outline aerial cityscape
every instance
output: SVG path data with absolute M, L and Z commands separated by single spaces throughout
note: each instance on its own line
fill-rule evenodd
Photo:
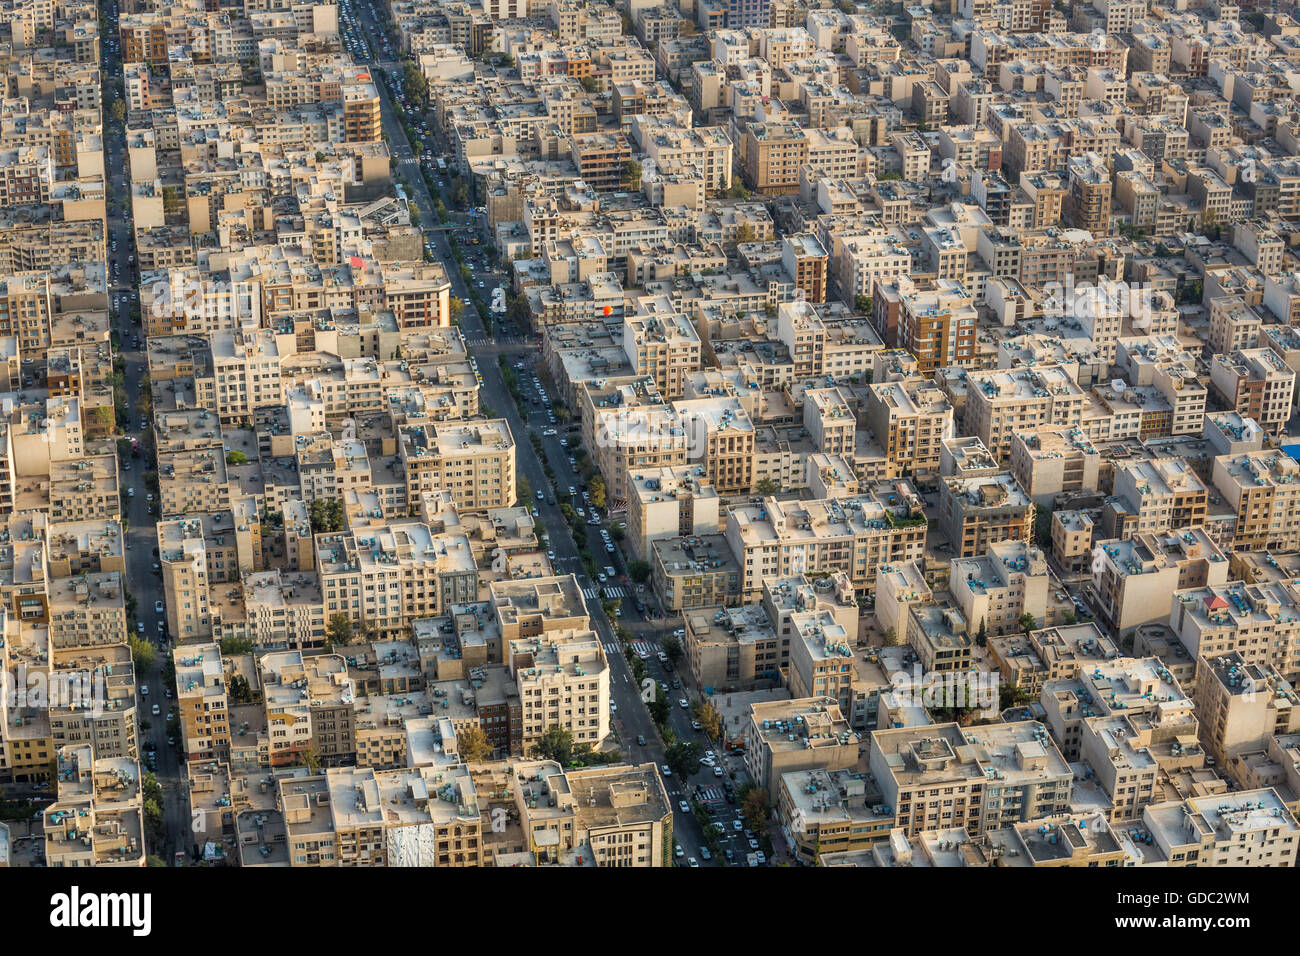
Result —
M 1297 866 L 1300 825 L 1300 11 L 1293 3 L 1204 0 L 0 0 L 0 867 L 1133 868 Z M 53 905 L 52 926 L 87 924 L 76 885 Z

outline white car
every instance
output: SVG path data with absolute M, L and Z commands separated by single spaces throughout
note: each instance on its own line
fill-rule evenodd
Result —
M 690 705 L 688 700 L 684 698 L 678 700 L 679 707 L 683 709 L 689 709 Z
M 157 716 L 161 716 L 161 707 L 157 704 L 153 704 L 151 711 L 152 715 Z
M 149 688 L 147 684 L 142 684 L 140 688 L 140 692 L 142 696 L 149 696 Z
M 156 613 L 160 614 L 164 613 L 164 606 L 162 600 L 156 600 L 154 607 Z
M 679 802 L 679 807 L 682 813 L 690 813 L 690 807 L 687 801 L 683 800 Z

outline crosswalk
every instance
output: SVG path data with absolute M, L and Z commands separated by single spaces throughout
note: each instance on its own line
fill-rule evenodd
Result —
M 706 802 L 720 802 L 724 800 L 724 794 L 721 787 L 713 786 L 698 787 L 697 791 L 700 799 Z
M 520 335 L 502 335 L 490 337 L 483 335 L 466 337 L 466 345 L 473 346 L 501 345 L 512 344 L 522 344 L 524 340 Z
M 660 646 L 656 643 L 641 641 L 634 641 L 631 645 L 634 652 L 639 655 L 654 656 L 660 652 Z
M 611 642 L 607 642 L 603 644 L 606 655 L 621 655 L 621 648 L 617 643 Z
M 611 586 L 607 586 L 603 588 L 605 598 L 610 600 L 617 599 L 622 599 L 629 596 L 629 592 L 626 588 Z M 598 600 L 601 596 L 601 589 L 595 586 L 583 589 L 584 596 L 589 600 Z

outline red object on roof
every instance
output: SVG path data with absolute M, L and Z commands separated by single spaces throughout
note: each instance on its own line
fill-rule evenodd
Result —
M 1228 608 L 1228 603 L 1224 598 L 1215 595 L 1205 597 L 1204 601 L 1207 610 L 1213 610 Z
M 363 261 L 360 257 L 354 256 L 350 256 L 350 263 L 352 267 L 358 269 L 363 267 Z

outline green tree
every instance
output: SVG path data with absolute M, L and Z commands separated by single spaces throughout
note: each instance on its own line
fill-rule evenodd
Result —
M 661 643 L 665 653 L 669 660 L 675 664 L 683 657 L 684 650 L 681 642 L 675 635 L 669 634 L 662 639 Z
M 854 301 L 856 310 L 863 313 L 870 314 L 873 310 L 873 301 L 872 297 L 862 294 L 857 294 Z
M 326 162 L 326 157 L 324 153 L 318 150 L 315 154 L 315 160 L 317 164 L 322 164 Z
M 242 465 L 248 463 L 248 457 L 243 451 L 233 450 L 226 454 L 226 463 L 229 465 Z
M 977 635 L 976 642 L 979 647 L 985 647 L 987 644 L 987 631 L 986 620 L 985 618 L 981 618 L 980 624 Z
M 884 637 L 884 646 L 897 646 L 900 642 L 896 628 L 891 627 L 886 630 Z
M 254 649 L 253 642 L 246 637 L 232 637 L 223 637 L 220 643 L 221 653 L 225 656 L 235 656 L 252 653 Z
M 1065 611 L 1062 616 L 1062 624 L 1066 626 L 1071 626 L 1077 623 L 1078 619 L 1076 614 L 1072 611 Z
M 1037 629 L 1038 625 L 1037 618 L 1031 613 L 1027 612 L 1022 614 L 1019 620 L 1019 625 L 1022 631 L 1026 633 Z
M 563 767 L 567 767 L 572 758 L 574 747 L 573 731 L 557 725 L 552 725 L 546 728 L 534 749 L 535 756 L 555 761 Z
M 764 829 L 770 814 L 771 807 L 769 798 L 765 790 L 761 787 L 753 786 L 746 790 L 741 800 L 742 815 L 747 828 L 756 833 Z
M 237 704 L 247 704 L 253 702 L 253 693 L 247 678 L 241 674 L 234 674 L 231 679 L 229 686 L 229 693 L 233 702 Z
M 469 204 L 469 190 L 467 184 L 463 179 L 456 177 L 452 184 L 451 193 L 451 198 L 454 205 L 462 209 Z
M 704 702 L 694 708 L 694 716 L 701 724 L 705 733 L 712 739 L 717 739 L 722 736 L 723 728 L 723 722 L 722 717 L 718 710 L 709 702 Z
M 585 91 L 590 94 L 597 92 L 597 82 L 592 76 L 584 76 L 580 78 L 580 83 Z
M 671 710 L 668 698 L 657 692 L 647 705 L 647 709 L 653 721 L 661 727 L 665 725 L 669 719 Z
M 128 639 L 128 643 L 137 675 L 142 675 L 152 670 L 157 661 L 158 655 L 157 648 L 142 636 L 133 633 Z
M 342 502 L 337 499 L 326 499 L 318 498 L 313 500 L 309 508 L 309 515 L 313 533 L 328 533 L 342 530 L 344 516 Z
M 780 492 L 781 489 L 779 483 L 774 479 L 770 477 L 764 477 L 757 482 L 754 487 L 757 493 L 763 495 L 774 495 Z
M 468 763 L 475 763 L 482 762 L 488 759 L 493 748 L 482 728 L 476 725 L 467 725 L 456 734 L 457 746 L 462 760 Z
M 424 75 L 417 65 L 411 61 L 407 61 L 403 67 L 404 88 L 417 103 L 423 103 L 428 92 L 428 82 Z
M 319 772 L 322 763 L 320 751 L 314 743 L 309 745 L 303 752 L 303 762 L 306 766 L 311 774 L 315 774 Z
M 345 645 L 352 642 L 355 632 L 352 620 L 347 614 L 339 612 L 332 615 L 327 624 L 326 633 L 327 641 L 332 645 Z
M 640 190 L 642 183 L 642 167 L 640 163 L 635 160 L 630 160 L 625 164 L 622 176 L 622 185 L 627 188 L 633 190 Z
M 698 763 L 703 751 L 700 745 L 693 741 L 682 741 L 670 745 L 665 752 L 665 764 L 684 782 L 698 767 Z
M 637 559 L 629 563 L 627 567 L 629 576 L 635 583 L 642 584 L 649 579 L 651 572 L 651 568 L 647 561 Z
M 736 243 L 741 244 L 754 242 L 757 237 L 756 231 L 750 223 L 746 222 L 737 227 L 736 234 Z
M 110 109 L 110 115 L 113 121 L 120 123 L 124 122 L 126 115 L 126 108 L 124 102 L 120 99 L 114 101 Z
M 588 490 L 592 506 L 603 509 L 606 503 L 606 488 L 603 478 L 599 475 L 595 475 L 588 481 Z

